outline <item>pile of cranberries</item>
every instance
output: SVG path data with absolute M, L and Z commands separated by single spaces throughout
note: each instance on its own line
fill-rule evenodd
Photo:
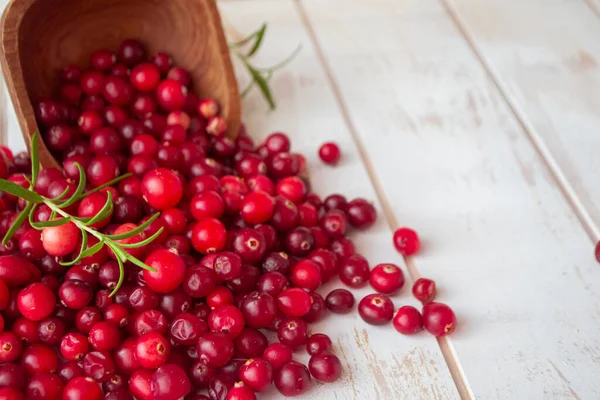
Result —
M 338 279 L 349 289 L 370 285 L 376 291 L 358 302 L 358 314 L 370 325 L 392 324 L 402 334 L 414 334 L 424 328 L 436 336 L 448 334 L 455 328 L 455 316 L 448 306 L 432 301 L 436 293 L 434 281 L 419 278 L 413 285 L 414 296 L 424 304 L 422 312 L 407 305 L 396 310 L 389 296 L 399 291 L 406 282 L 402 270 L 394 264 L 379 264 L 372 269 L 347 235 L 354 229 L 367 229 L 376 221 L 376 209 L 363 198 L 348 200 L 339 193 L 320 198 L 301 175 L 305 164 L 304 156 L 291 152 L 288 136 L 275 132 L 257 147 L 242 128 L 235 140 L 225 137 L 227 127 L 215 100 L 194 95 L 189 71 L 173 65 L 169 56 L 161 52 L 149 58 L 141 42 L 126 39 L 117 51 L 100 50 L 91 55 L 88 69 L 68 65 L 62 71 L 55 98 L 41 101 L 35 107 L 45 142 L 63 168 L 46 168 L 40 173 L 34 190 L 49 198 L 74 192 L 79 178 L 77 162 L 85 169 L 90 188 L 102 185 L 127 172 L 132 175 L 65 208 L 68 214 L 91 218 L 101 210 L 110 194 L 115 204 L 112 214 L 92 226 L 107 235 L 130 232 L 158 211 L 161 215 L 143 232 L 119 242 L 126 244 L 137 243 L 165 228 L 153 242 L 125 250 L 155 270 L 151 271 L 126 263 L 124 283 L 113 297 L 109 295 L 119 282 L 120 272 L 114 253 L 106 248 L 68 267 L 58 262 L 71 260 L 79 252 L 80 230 L 71 223 L 38 231 L 25 222 L 0 251 L 0 399 L 127 400 L 250 400 L 273 385 L 285 396 L 297 396 L 309 390 L 312 379 L 332 383 L 343 373 L 329 336 L 310 332 L 310 324 L 325 318 L 328 312 L 349 313 L 356 303 L 351 291 L 339 287 L 323 297 L 318 291 L 323 283 Z M 23 153 L 15 156 L 6 148 L 1 148 L 0 176 L 28 188 L 29 157 Z M 3 192 L 0 198 L 0 235 L 4 235 L 27 203 Z M 403 227 L 394 234 L 394 246 L 407 257 L 420 249 L 416 232 Z M 318 152 L 325 163 L 336 164 L 341 154 L 336 144 L 327 142 Z M 33 221 L 47 221 L 52 213 L 45 204 L 33 212 Z M 311 356 L 307 366 L 294 360 L 294 352 L 304 350 Z M 88 248 L 99 242 L 91 236 Z

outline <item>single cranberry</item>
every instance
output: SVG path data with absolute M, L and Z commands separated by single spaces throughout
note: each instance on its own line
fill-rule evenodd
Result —
M 170 345 L 166 338 L 157 332 L 149 332 L 138 337 L 136 344 L 135 354 L 139 363 L 143 368 L 154 369 L 164 364 L 168 358 L 170 353 Z
M 123 79 L 113 76 L 108 76 L 105 81 L 105 85 L 103 91 L 103 95 L 106 101 L 113 105 L 120 106 L 128 105 L 131 101 L 133 96 L 133 89 L 130 84 Z
M 38 335 L 41 342 L 45 344 L 51 345 L 55 345 L 59 343 L 66 330 L 65 322 L 57 318 L 50 317 L 42 320 L 38 326 Z
M 130 75 L 130 79 L 133 86 L 138 90 L 142 92 L 146 92 L 154 90 L 158 84 L 160 80 L 160 72 L 157 66 L 153 64 L 149 63 L 143 63 L 135 66 L 132 70 Z
M 394 233 L 393 238 L 393 242 L 396 249 L 399 253 L 403 255 L 408 256 L 412 255 L 418 252 L 420 248 L 420 240 L 416 232 L 409 228 L 398 228 Z
M 129 389 L 136 399 L 143 400 L 153 400 L 153 396 L 151 390 L 150 385 L 152 374 L 152 372 L 144 369 L 139 369 L 132 374 L 130 378 L 128 383 Z
M 134 333 L 135 335 L 140 336 L 150 332 L 158 332 L 160 335 L 166 332 L 168 323 L 163 313 L 156 310 L 146 310 L 133 316 L 133 320 L 131 325 L 130 331 Z
M 185 371 L 180 366 L 173 364 L 165 364 L 152 373 L 150 384 L 150 388 L 152 393 L 153 399 L 158 400 L 167 400 L 183 398 L 191 392 L 191 383 Z
M 348 220 L 352 226 L 358 229 L 366 229 L 373 225 L 376 220 L 377 216 L 376 210 L 372 204 L 363 199 L 359 198 L 353 200 L 347 204 L 345 211 Z
M 128 302 L 130 307 L 139 312 L 153 309 L 157 307 L 159 303 L 159 299 L 158 295 L 149 288 L 145 286 L 140 286 L 135 288 L 129 293 Z
M 141 42 L 137 40 L 131 39 L 127 39 L 122 42 L 119 48 L 117 53 L 119 61 L 131 66 L 138 64 L 143 61 L 146 57 L 146 50 Z
M 45 372 L 55 372 L 58 367 L 58 357 L 55 351 L 51 347 L 40 344 L 30 344 L 24 351 L 21 358 L 21 363 L 29 375 L 33 375 Z
M 232 357 L 234 350 L 234 345 L 231 339 L 225 333 L 211 332 L 207 332 L 200 337 L 197 346 L 197 351 L 201 361 L 206 363 L 209 366 L 220 367 L 226 364 Z
M 306 202 L 298 206 L 299 225 L 305 227 L 312 227 L 317 225 L 318 221 L 318 212 L 316 208 L 311 204 Z
M 2 332 L 0 335 L 0 362 L 5 363 L 14 361 L 18 359 L 23 351 L 23 345 L 21 340 L 15 333 L 11 332 Z
M 23 368 L 20 364 L 8 363 L 0 366 L 0 387 L 11 387 L 17 389 L 23 389 L 26 384 L 26 374 Z
M 52 127 L 45 133 L 44 137 L 44 141 L 50 150 L 55 151 L 63 151 L 67 149 L 71 144 L 76 134 L 75 130 L 67 125 L 63 124 L 59 124 Z
M 180 109 L 185 105 L 187 93 L 186 87 L 179 82 L 171 79 L 167 79 L 160 82 L 156 90 L 156 96 L 159 103 L 162 108 L 168 111 L 172 111 Z
M 339 276 L 341 281 L 348 286 L 355 288 L 363 287 L 370 279 L 370 274 L 368 262 L 362 255 L 354 254 L 341 262 Z
M 65 383 L 66 383 L 73 379 L 77 377 L 86 376 L 83 370 L 79 364 L 79 362 L 73 361 L 69 361 L 62 364 L 58 370 L 58 374 Z
M 109 352 L 101 351 L 94 351 L 89 353 L 83 358 L 82 367 L 86 375 L 92 378 L 98 382 L 106 382 L 113 376 L 116 367 L 112 358 Z
M 233 304 L 234 300 L 232 291 L 226 287 L 218 286 L 206 296 L 206 301 L 209 306 L 213 309 L 224 305 Z
M 338 357 L 329 353 L 318 353 L 311 357 L 308 365 L 311 375 L 316 379 L 323 382 L 333 382 L 339 379 L 342 373 L 342 366 Z
M 146 260 L 146 265 L 155 269 L 155 272 L 145 269 L 143 273 L 146 284 L 154 291 L 160 293 L 166 293 L 171 291 L 178 287 L 184 281 L 186 270 L 185 264 L 179 255 L 165 249 L 159 249 L 150 254 Z
M 26 318 L 33 321 L 39 321 L 49 316 L 53 312 L 56 302 L 55 296 L 49 287 L 41 283 L 33 283 L 20 291 L 17 300 L 17 307 L 21 314 Z
M 309 337 L 306 345 L 307 353 L 310 355 L 314 355 L 322 353 L 330 353 L 333 347 L 331 339 L 325 334 L 318 333 L 312 335 Z
M 68 65 L 61 70 L 61 74 L 60 76 L 62 81 L 64 82 L 75 83 L 79 83 L 81 76 L 81 70 L 78 66 L 74 65 Z
M 238 337 L 234 340 L 235 352 L 235 356 L 244 358 L 245 359 L 262 356 L 263 353 L 268 344 L 268 341 L 265 335 L 257 329 L 246 327 Z
M 431 302 L 435 298 L 436 294 L 436 285 L 434 281 L 426 278 L 419 278 L 414 282 L 412 290 L 413 296 L 424 304 Z
M 278 195 L 275 199 L 276 201 L 275 208 L 271 222 L 276 229 L 281 232 L 286 232 L 298 225 L 298 220 L 299 220 L 297 207 L 294 203 Z
M 182 313 L 189 311 L 192 306 L 192 301 L 191 297 L 186 294 L 181 288 L 179 288 L 171 292 L 165 294 L 161 296 L 161 300 L 159 306 L 159 310 L 170 320 Z
M 283 252 L 273 252 L 267 254 L 264 258 L 262 263 L 262 267 L 263 271 L 270 272 L 278 272 L 283 274 L 287 274 L 290 264 L 289 256 Z
M 284 178 L 277 183 L 277 194 L 284 197 L 297 204 L 302 202 L 304 198 L 307 193 L 307 189 L 303 181 L 299 177 L 293 176 Z
M 370 284 L 378 292 L 386 294 L 391 294 L 401 289 L 405 281 L 403 272 L 399 267 L 393 264 L 379 264 L 370 271 Z
M 245 222 L 252 224 L 259 224 L 268 221 L 273 215 L 275 208 L 275 200 L 269 194 L 259 191 L 261 192 L 252 192 L 245 196 L 242 206 L 241 214 Z
M 227 130 L 227 124 L 225 120 L 220 116 L 215 116 L 208 119 L 206 127 L 206 132 L 210 135 L 217 138 L 224 136 Z M 252 169 L 252 170 L 259 169 L 263 171 L 263 173 L 266 172 L 266 167 L 263 162 L 261 166 L 251 166 L 249 170 Z M 245 177 L 255 174 L 241 174 Z M 262 160 L 259 161 L 262 162 Z
M 103 154 L 101 155 L 97 155 L 91 160 L 87 170 L 87 176 L 90 182 L 95 186 L 99 186 L 109 182 L 117 177 L 119 173 L 119 167 L 115 157 Z
M 266 251 L 266 245 L 264 237 L 259 232 L 254 229 L 248 228 L 244 228 L 236 232 L 232 246 L 235 252 L 241 257 L 244 262 L 255 263 L 261 260 Z
M 186 220 L 184 212 L 176 208 L 172 208 L 162 212 L 160 217 L 164 223 L 167 232 L 172 235 L 181 234 L 185 232 Z
M 132 374 L 137 370 L 141 368 L 135 354 L 135 351 L 137 339 L 135 338 L 127 338 L 113 353 L 113 357 L 117 371 L 120 373 L 128 376 Z
M 228 391 L 227 395 L 226 400 L 256 400 L 256 396 L 253 390 L 249 387 L 243 382 L 238 382 Z
M 234 387 L 236 379 L 227 375 L 219 374 L 211 379 L 209 383 L 208 392 L 210 400 L 227 400 L 228 392 L 232 390 Z
M 225 246 L 227 238 L 227 232 L 222 222 L 214 218 L 205 218 L 197 223 L 193 229 L 192 238 L 192 245 L 197 251 L 203 254 L 207 254 L 221 251 Z
M 172 171 L 162 168 L 157 168 L 147 173 L 144 177 L 142 183 L 142 192 L 146 201 L 153 207 L 159 210 L 164 210 L 175 207 L 182 197 L 183 193 L 183 189 L 181 181 Z
M 337 194 L 332 194 L 325 198 L 323 204 L 326 210 L 336 210 L 345 211 L 347 204 L 347 199 L 343 195 Z
M 240 256 L 233 252 L 225 251 L 226 252 L 217 253 L 213 265 L 213 269 L 217 276 L 217 278 L 223 281 L 238 279 L 241 275 L 242 271 L 242 261 Z
M 335 254 L 329 250 L 323 249 L 316 249 L 309 254 L 308 258 L 319 266 L 321 274 L 322 281 L 325 282 L 334 276 L 338 274 L 339 267 L 338 260 Z
M 358 308 L 359 314 L 364 321 L 373 325 L 381 325 L 385 324 L 393 318 L 394 307 L 392 302 L 388 296 L 377 294 L 372 294 L 363 298 L 359 303 Z
M 233 292 L 238 295 L 242 295 L 250 292 L 256 289 L 258 281 L 260 277 L 260 269 L 252 265 L 243 265 L 242 268 L 242 273 L 240 277 L 236 279 L 226 282 L 226 286 Z
M 244 327 L 244 316 L 238 308 L 232 305 L 224 305 L 214 309 L 209 316 L 208 321 L 208 325 L 211 331 L 223 333 L 233 340 L 241 333 Z
M 163 133 L 162 138 L 162 142 L 168 142 L 172 144 L 181 144 L 185 142 L 187 138 L 186 132 L 189 128 L 191 121 L 189 115 L 183 111 L 177 110 L 169 113 L 167 117 L 167 124 L 168 126 Z
M 267 164 L 269 175 L 277 179 L 285 178 L 286 177 L 296 175 L 300 172 L 302 166 L 298 155 L 286 152 L 282 152 L 268 159 L 269 163 Z
M 83 399 L 90 400 L 103 400 L 103 393 L 98 384 L 91 377 L 76 377 L 69 381 L 65 386 L 62 397 L 63 400 L 79 400 Z
M 182 286 L 185 293 L 194 298 L 201 298 L 206 296 L 214 290 L 216 286 L 217 278 L 215 273 L 212 269 L 199 265 L 193 265 L 187 269 Z
M 85 307 L 77 313 L 75 321 L 77 330 L 85 334 L 89 333 L 89 332 L 93 325 L 102 320 L 102 313 L 98 308 L 94 307 Z
M 207 217 L 218 218 L 222 215 L 225 209 L 225 205 L 222 196 L 211 190 L 205 190 L 193 196 L 190 202 L 190 210 L 195 219 L 199 221 Z
M 101 49 L 96 51 L 91 55 L 90 60 L 90 66 L 94 69 L 101 71 L 105 71 L 111 68 L 116 62 L 116 55 L 112 51 L 105 49 Z
M 444 336 L 453 332 L 456 327 L 456 316 L 450 307 L 445 304 L 436 302 L 431 302 L 424 305 L 422 312 L 423 324 L 427 331 L 437 337 Z
M 346 232 L 346 217 L 344 213 L 339 210 L 335 209 L 326 212 L 320 219 L 319 224 L 321 228 L 329 237 L 333 239 L 337 239 L 343 236 Z
M 170 326 L 170 337 L 174 339 L 177 343 L 190 346 L 196 344 L 201 335 L 208 331 L 207 325 L 197 317 L 188 313 L 183 313 L 174 318 Z
M 113 351 L 119 344 L 121 339 L 118 325 L 106 321 L 102 321 L 95 324 L 90 330 L 88 335 L 90 344 L 95 350 L 102 351 Z
M 324 163 L 331 165 L 336 165 L 341 157 L 341 153 L 339 148 L 337 144 L 332 142 L 326 142 L 320 147 L 318 152 L 319 156 Z
M 404 306 L 399 308 L 393 318 L 392 324 L 397 331 L 402 334 L 407 335 L 411 335 L 417 333 L 423 329 L 423 319 L 421 315 L 417 309 L 411 306 Z
M 98 71 L 88 70 L 83 73 L 79 82 L 81 90 L 88 96 L 96 95 L 100 95 L 104 88 L 106 78 L 104 74 Z
M 293 350 L 288 346 L 284 344 L 276 342 L 271 344 L 265 349 L 263 354 L 263 358 L 271 364 L 273 368 L 273 370 L 277 370 L 287 363 L 292 361 L 293 354 Z
M 309 323 L 313 323 L 322 320 L 326 316 L 327 312 L 327 306 L 325 301 L 319 293 L 315 292 L 310 292 L 311 300 L 311 307 L 308 313 L 303 316 L 304 320 Z
M 274 374 L 274 383 L 279 392 L 288 397 L 298 396 L 308 391 L 312 382 L 309 371 L 305 365 L 295 361 L 289 361 L 289 362 L 280 367 Z
M 74 251 L 78 244 L 77 242 L 81 234 L 79 229 L 73 222 L 66 222 L 68 223 L 58 226 L 46 227 L 42 230 L 41 237 L 44 249 L 49 255 L 60 257 L 65 256 Z
M 26 258 L 31 261 L 35 261 L 41 259 L 46 253 L 41 238 L 41 234 L 38 230 L 30 228 L 22 234 L 19 240 L 19 249 Z M 0 309 L 4 308 L 2 306 L 2 302 L 0 299 Z
M 315 290 L 321 285 L 321 272 L 319 266 L 314 262 L 309 259 L 305 259 L 298 262 L 292 269 L 290 275 L 290 280 L 294 286 L 311 290 Z
M 82 359 L 88 351 L 89 347 L 87 338 L 82 334 L 74 332 L 65 335 L 62 338 L 59 349 L 62 356 L 66 359 L 72 361 L 78 361 Z
M 64 388 L 64 384 L 58 375 L 51 373 L 41 373 L 43 374 L 38 374 L 31 378 L 26 389 L 27 398 L 32 400 L 55 399 L 60 399 Z
M 151 61 L 159 70 L 161 74 L 162 75 L 166 75 L 170 69 L 172 65 L 172 60 L 170 56 L 164 53 L 157 53 L 156 55 L 152 57 Z
M 80 310 L 89 304 L 93 298 L 93 290 L 88 284 L 82 281 L 72 279 L 74 280 L 68 280 L 63 283 L 59 289 L 58 294 L 61 300 L 61 303 L 67 307 L 76 310 Z
M 298 288 L 291 288 L 280 293 L 277 299 L 279 309 L 284 313 L 289 316 L 299 317 L 304 315 L 309 312 L 311 305 L 311 298 L 310 294 L 303 290 Z
M 254 391 L 261 392 L 269 388 L 271 384 L 273 376 L 273 368 L 269 361 L 259 358 L 254 358 L 246 361 L 240 369 L 239 374 L 241 380 Z
M 326 300 L 327 308 L 331 311 L 335 313 L 341 314 L 345 314 L 351 311 L 354 305 L 355 301 L 354 297 L 351 292 L 345 289 L 335 289 L 327 295 Z
M 280 342 L 287 345 L 293 349 L 295 349 L 306 344 L 308 336 L 308 328 L 306 322 L 296 317 L 289 317 L 282 322 L 277 330 L 277 336 Z
M 275 300 L 269 294 L 257 292 L 255 291 L 245 296 L 240 306 L 245 320 L 248 326 L 255 328 L 265 328 L 271 324 L 277 313 L 277 306 Z
M 289 283 L 286 276 L 279 272 L 273 271 L 271 272 L 267 272 L 262 275 L 258 282 L 258 291 L 268 294 L 274 298 L 278 297 L 280 293 L 284 290 L 288 288 Z
M 304 256 L 309 255 L 310 251 L 314 249 L 314 238 L 310 229 L 305 227 L 297 227 L 288 232 L 285 238 L 285 246 L 289 253 L 295 256 Z
M 103 111 L 104 121 L 110 126 L 114 128 L 121 128 L 125 123 L 127 119 L 127 114 L 122 108 L 112 105 L 108 105 L 110 106 L 105 107 Z

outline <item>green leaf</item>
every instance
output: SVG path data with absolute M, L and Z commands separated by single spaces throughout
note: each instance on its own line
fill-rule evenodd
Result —
M 240 96 L 244 99 L 247 95 L 255 85 L 256 84 L 255 80 L 252 80 L 241 93 Z M 271 79 L 273 75 L 272 71 L 267 71 L 266 74 L 265 79 L 267 82 Z
M 70 220 L 69 218 L 59 218 L 61 219 L 56 219 L 50 220 L 43 222 L 35 222 L 31 223 L 32 227 L 39 230 L 44 228 L 47 227 L 53 227 L 63 225 L 71 221 Z
M 32 179 L 31 177 L 32 184 L 32 188 L 35 184 L 39 175 L 39 166 L 38 145 L 38 141 L 39 137 L 37 132 L 35 132 L 32 137 L 31 142 L 30 156 L 32 165 Z
M 88 234 L 83 230 L 81 230 L 82 236 L 82 241 L 79 253 L 72 261 L 66 262 L 59 262 L 61 265 L 66 266 L 71 266 L 75 264 L 81 260 L 83 252 L 87 249 L 88 241 Z
M 94 245 L 93 246 L 88 248 L 84 251 L 81 254 L 81 259 L 91 256 L 95 254 L 102 249 L 105 244 L 103 241 L 100 241 Z
M 112 213 L 113 209 L 112 195 L 109 190 L 107 193 L 107 200 L 103 207 L 96 215 L 85 222 L 85 226 L 90 226 L 98 222 L 103 220 L 108 217 Z
M 140 242 L 127 244 L 123 243 L 119 243 L 119 247 L 128 249 L 137 248 L 144 246 L 150 243 L 154 240 L 164 231 L 164 227 L 161 227 L 160 229 L 151 236 L 141 241 Z
M 267 82 L 260 72 L 254 68 L 249 64 L 246 61 L 245 64 L 249 72 L 261 91 L 271 110 L 274 110 L 276 107 L 269 87 Z
M 266 23 L 262 23 L 264 24 L 256 31 L 250 34 L 250 35 L 243 39 L 237 42 L 232 43 L 228 46 L 231 48 L 237 48 L 241 47 L 245 45 L 251 41 L 262 31 L 266 28 Z
M 62 209 L 68 207 L 72 205 L 79 200 L 85 188 L 86 182 L 85 173 L 82 166 L 76 162 L 75 165 L 79 172 L 79 182 L 75 192 L 73 194 L 69 199 L 59 204 L 58 207 Z
M 293 52 L 287 57 L 276 65 L 266 68 L 258 68 L 258 70 L 265 72 L 273 72 L 278 70 L 284 67 L 292 61 L 299 54 L 302 49 L 302 45 L 300 43 Z
M 43 203 L 43 197 L 31 190 L 26 189 L 15 183 L 4 179 L 0 179 L 0 190 L 8 193 L 20 198 L 22 198 L 32 203 Z
M 114 296 L 118 291 L 122 285 L 123 281 L 124 281 L 125 273 L 124 268 L 123 261 L 120 256 L 116 256 L 119 268 L 119 279 L 115 287 L 108 297 L 110 297 Z
M 127 173 L 125 174 L 120 176 L 106 183 L 88 191 L 83 194 L 82 197 L 85 197 L 90 194 L 96 192 L 98 192 L 105 188 L 113 185 L 116 183 L 120 182 L 120 181 L 129 177 L 133 176 L 133 174 L 131 173 Z
M 255 34 L 256 39 L 252 47 L 246 55 L 246 57 L 251 57 L 257 52 L 261 45 L 266 31 L 267 25 L 265 22 L 261 27 Z
M 2 244 L 5 245 L 11 239 L 14 234 L 19 228 L 27 218 L 32 207 L 32 203 L 27 203 L 26 207 L 23 210 L 12 224 L 2 240 Z
M 145 222 L 134 229 L 128 232 L 121 234 L 106 235 L 106 237 L 112 240 L 121 240 L 130 238 L 142 232 L 160 216 L 160 213 L 155 213 L 152 217 Z
M 147 270 L 151 272 L 156 272 L 156 270 L 154 268 L 150 267 L 141 261 L 136 258 L 132 256 L 128 255 L 127 260 L 141 268 Z

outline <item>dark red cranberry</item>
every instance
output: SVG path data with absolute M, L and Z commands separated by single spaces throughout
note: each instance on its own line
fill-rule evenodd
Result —
M 321 228 L 330 238 L 335 239 L 342 237 L 346 232 L 346 218 L 344 213 L 338 210 L 330 210 L 325 213 L 321 218 L 319 222 Z
M 174 318 L 170 326 L 170 337 L 174 339 L 177 343 L 185 345 L 192 345 L 196 344 L 200 336 L 208 330 L 207 324 L 194 315 L 187 313 L 183 313 Z
M 353 227 L 360 229 L 367 229 L 375 223 L 377 216 L 376 210 L 373 205 L 364 199 L 359 198 L 353 200 L 347 204 L 345 212 L 349 222 Z
M 144 286 L 140 286 L 135 288 L 129 293 L 128 302 L 131 308 L 139 312 L 154 309 L 158 306 L 159 302 L 159 296 L 149 288 Z
M 265 350 L 263 354 L 263 358 L 269 362 L 270 362 L 274 370 L 278 370 L 280 367 L 289 362 L 292 361 L 293 354 L 293 350 L 288 346 L 284 344 L 280 343 L 271 343 Z
M 364 286 L 368 281 L 370 277 L 369 265 L 366 259 L 360 255 L 354 254 L 341 262 L 339 274 L 341 281 L 348 286 L 355 288 Z
M 319 156 L 324 163 L 331 165 L 336 165 L 340 158 L 341 153 L 339 148 L 337 144 L 332 142 L 327 142 L 322 145 L 319 149 Z
M 18 359 L 23 351 L 23 345 L 21 340 L 15 333 L 11 332 L 2 332 L 0 335 L 0 362 L 5 363 L 14 361 Z
M 211 400 L 227 400 L 228 392 L 234 387 L 235 383 L 235 379 L 226 375 L 217 375 L 210 380 L 209 384 L 208 393 Z
M 267 166 L 269 174 L 274 178 L 279 179 L 284 178 L 290 176 L 297 175 L 300 171 L 302 167 L 298 157 L 296 155 L 286 152 L 282 152 L 270 158 Z
M 191 308 L 192 304 L 192 299 L 180 288 L 179 288 L 171 292 L 164 294 L 161 298 L 159 306 L 159 310 L 169 319 L 172 319 L 176 316 L 184 312 L 186 312 Z
M 263 271 L 268 272 L 278 272 L 282 274 L 287 274 L 290 264 L 289 257 L 286 253 L 282 252 L 273 252 L 267 254 L 264 258 L 262 263 L 262 267 Z
M 51 345 L 55 345 L 59 343 L 61 339 L 65 332 L 66 328 L 65 323 L 61 320 L 57 318 L 50 317 L 45 319 L 41 321 L 38 327 L 38 335 L 41 342 L 45 344 Z
M 358 308 L 359 314 L 364 321 L 373 325 L 381 325 L 385 324 L 393 318 L 394 307 L 392 302 L 388 296 L 377 294 L 372 294 L 363 298 L 359 303 Z
M 298 211 L 296 205 L 292 202 L 278 195 L 275 199 L 276 200 L 275 209 L 271 220 L 271 224 L 280 232 L 286 232 L 293 228 L 297 226 L 298 222 Z
M 24 351 L 21 358 L 21 363 L 29 375 L 33 375 L 45 372 L 55 372 L 58 367 L 58 357 L 55 351 L 51 347 L 40 344 L 30 344 Z
M 88 351 L 89 347 L 87 337 L 79 333 L 73 332 L 69 333 L 62 337 L 60 345 L 60 351 L 62 356 L 66 359 L 72 361 L 78 361 L 82 359 Z
M 63 283 L 59 289 L 58 294 L 63 304 L 71 309 L 80 310 L 89 304 L 93 298 L 93 292 L 91 287 L 83 281 L 77 280 L 68 280 Z
M 437 337 L 444 336 L 453 332 L 456 327 L 456 316 L 450 307 L 445 304 L 436 302 L 431 302 L 424 305 L 422 315 L 424 328 L 430 333 Z
M 333 345 L 331 339 L 325 334 L 318 333 L 310 336 L 308 339 L 306 347 L 308 354 L 313 355 L 323 353 L 327 353 L 331 352 Z
M 275 300 L 269 294 L 257 292 L 255 291 L 245 296 L 240 307 L 247 325 L 254 328 L 264 328 L 271 324 L 277 313 L 277 306 Z
M 187 269 L 182 286 L 184 291 L 190 296 L 194 298 L 201 298 L 206 296 L 213 291 L 216 286 L 216 274 L 212 269 L 199 265 L 194 265 Z
M 85 355 L 82 363 L 82 367 L 86 375 L 92 378 L 98 382 L 105 382 L 111 378 L 115 371 L 115 364 L 109 352 L 101 351 L 94 351 Z
M 164 315 L 160 312 L 156 310 L 146 310 L 134 316 L 131 327 L 132 331 L 138 336 L 141 336 L 147 333 L 152 332 L 157 332 L 161 334 L 165 333 L 167 329 L 167 320 Z
M 308 391 L 312 383 L 310 374 L 306 366 L 295 361 L 290 361 L 283 365 L 275 372 L 273 381 L 278 391 L 284 395 L 289 397 L 298 396 Z
M 59 152 L 67 149 L 71 144 L 73 140 L 76 135 L 74 129 L 64 124 L 60 124 L 51 127 L 44 135 L 44 141 L 50 150 Z
M 245 294 L 250 292 L 256 289 L 258 281 L 260 277 L 260 269 L 252 265 L 242 265 L 242 273 L 240 277 L 236 279 L 226 282 L 226 286 L 233 292 L 239 295 Z
M 313 323 L 322 320 L 326 316 L 327 312 L 327 307 L 324 299 L 319 293 L 315 292 L 310 292 L 311 300 L 311 307 L 308 313 L 303 316 L 304 320 L 309 323 Z
M 277 336 L 280 342 L 287 345 L 293 349 L 295 349 L 305 344 L 308 337 L 308 328 L 306 322 L 296 317 L 289 317 L 282 322 L 277 331 Z
M 324 206 L 326 210 L 332 210 L 336 209 L 341 211 L 345 211 L 347 205 L 347 201 L 345 197 L 339 194 L 332 194 L 325 198 L 323 205 Z
M 260 261 L 264 255 L 266 248 L 265 238 L 259 232 L 254 229 L 248 228 L 244 228 L 237 232 L 233 241 L 233 250 L 241 257 L 244 262 L 253 263 Z
M 138 64 L 143 61 L 146 57 L 146 50 L 143 44 L 137 40 L 131 39 L 127 39 L 122 42 L 118 50 L 117 54 L 119 61 L 131 66 Z
M 77 330 L 85 334 L 89 333 L 90 329 L 98 322 L 102 321 L 102 312 L 98 308 L 94 307 L 85 307 L 77 313 L 75 321 Z
M 419 278 L 414 282 L 412 290 L 413 296 L 424 304 L 431 302 L 435 298 L 436 292 L 436 286 L 434 281 L 426 278 Z
M 326 300 L 327 308 L 335 313 L 341 314 L 345 314 L 351 311 L 355 301 L 354 297 L 351 292 L 345 289 L 335 289 L 327 295 Z
M 311 375 L 316 379 L 323 382 L 333 382 L 339 379 L 342 373 L 342 366 L 338 357 L 329 353 L 318 353 L 311 357 L 308 365 Z
M 220 367 L 226 364 L 232 357 L 234 350 L 234 345 L 230 338 L 225 333 L 207 332 L 200 337 L 197 346 L 197 351 L 201 361 L 205 363 L 209 366 Z
M 26 381 L 26 374 L 23 368 L 20 364 L 8 363 L 0 366 L 0 387 L 10 387 L 21 390 L 25 387 Z
M 266 337 L 263 333 L 256 329 L 246 327 L 242 332 L 235 340 L 234 344 L 235 348 L 235 356 L 244 358 L 245 359 L 262 356 L 263 353 L 268 344 L 268 341 Z
M 185 371 L 180 366 L 173 364 L 165 364 L 152 373 L 150 384 L 150 388 L 152 393 L 153 399 L 158 400 L 167 400 L 183 398 L 191 391 L 191 383 Z
M 231 290 L 222 286 L 218 286 L 206 296 L 206 301 L 209 306 L 213 309 L 220 306 L 229 304 L 233 304 L 234 300 Z
M 238 279 L 241 275 L 242 265 L 242 261 L 239 255 L 235 254 L 236 253 L 226 251 L 226 252 L 217 253 L 216 257 L 214 261 L 213 269 L 219 279 L 223 281 Z
M 119 173 L 119 167 L 115 157 L 103 154 L 95 156 L 91 161 L 87 169 L 87 177 L 94 186 L 100 186 L 116 178 Z
M 232 340 L 236 338 L 242 331 L 244 327 L 244 316 L 238 308 L 232 305 L 224 305 L 214 309 L 209 316 L 208 321 L 208 325 L 211 331 L 224 333 Z
M 288 287 L 288 281 L 284 274 L 274 271 L 272 272 L 267 272 L 262 275 L 258 282 L 258 291 L 266 293 L 275 298 L 284 290 Z

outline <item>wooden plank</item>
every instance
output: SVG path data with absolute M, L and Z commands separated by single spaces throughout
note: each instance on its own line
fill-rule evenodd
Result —
M 599 372 L 600 270 L 591 255 L 590 240 L 556 183 L 496 87 L 442 7 L 434 12 L 404 16 L 401 21 L 390 17 L 391 11 L 403 9 L 403 2 L 390 0 L 378 11 L 367 1 L 348 2 L 341 0 L 301 0 L 311 24 L 360 141 L 384 189 L 385 195 L 401 224 L 415 227 L 421 234 L 425 245 L 421 254 L 413 259 L 422 275 L 436 279 L 440 288 L 439 298 L 457 310 L 460 327 L 450 340 L 477 399 L 598 398 L 600 392 Z M 422 1 L 426 8 L 441 3 Z M 535 8 L 543 20 L 545 8 Z M 594 80 L 582 81 L 581 85 L 593 86 Z M 527 26 L 527 19 L 518 21 Z
M 564 176 L 566 183 L 562 185 L 568 193 L 572 191 L 573 205 L 581 210 L 582 219 L 589 227 L 590 234 L 595 241 L 600 240 L 600 188 L 597 184 L 595 173 L 600 167 L 595 151 L 600 145 L 600 138 L 597 133 L 600 128 L 600 117 L 597 111 L 600 105 L 600 94 L 596 89 L 600 84 L 600 44 L 597 39 L 600 35 L 600 15 L 593 14 L 599 10 L 594 2 L 558 0 L 512 3 L 508 7 L 492 1 L 455 0 L 458 18 L 469 27 L 475 42 L 488 63 L 500 77 L 499 81 L 517 108 L 526 114 L 533 139 L 538 141 L 542 151 L 547 150 L 545 157 L 551 165 L 555 163 L 558 174 Z
M 273 77 L 270 83 L 279 108 L 270 114 L 266 104 L 257 92 L 253 92 L 244 103 L 244 119 L 252 136 L 259 139 L 276 130 L 283 130 L 292 138 L 294 150 L 306 154 L 313 187 L 317 193 L 340 192 L 350 197 L 361 196 L 375 201 L 375 194 L 317 57 L 291 1 L 270 0 L 259 0 L 250 2 L 228 2 L 219 4 L 227 22 L 241 32 L 252 33 L 264 20 L 269 23 L 265 42 L 256 61 L 257 65 L 266 66 L 272 65 L 284 58 L 300 43 L 304 47 L 297 59 Z M 317 385 L 304 399 L 453 399 L 458 397 L 454 384 L 434 339 L 424 334 L 413 338 L 402 337 L 390 327 L 380 328 L 368 326 L 355 314 L 341 316 L 331 316 L 314 327 L 313 332 L 325 332 L 334 338 L 336 353 L 340 355 L 346 371 L 340 383 Z M 390 243 L 391 232 L 381 216 L 375 227 L 367 232 L 354 235 L 359 250 L 374 264 L 381 262 L 394 262 L 404 267 L 402 258 L 395 253 Z M 339 143 L 344 153 L 342 164 L 334 168 L 325 166 L 318 161 L 317 152 L 319 144 L 327 140 L 333 140 Z M 396 304 L 416 304 L 405 289 L 401 295 L 394 297 Z M 355 292 L 358 300 L 370 291 L 366 288 Z M 324 289 L 323 294 L 340 285 L 337 281 Z M 238 73 L 244 79 L 243 69 Z

